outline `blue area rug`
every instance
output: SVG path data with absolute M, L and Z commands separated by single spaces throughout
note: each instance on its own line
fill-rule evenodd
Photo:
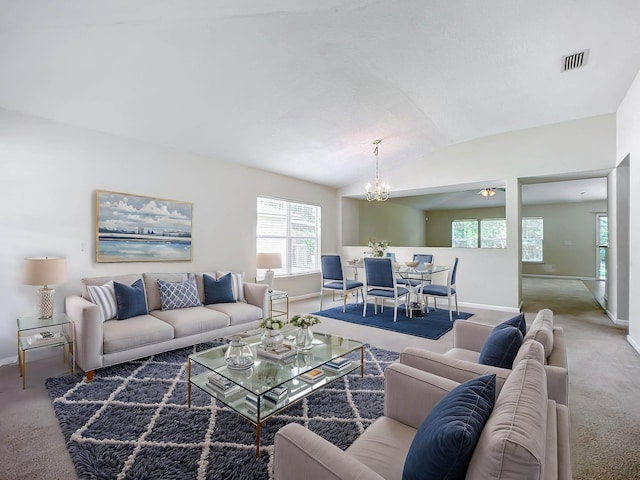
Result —
M 262 427 L 260 457 L 255 459 L 255 427 L 233 411 L 197 388 L 192 388 L 192 407 L 187 408 L 187 356 L 191 353 L 209 348 L 216 344 L 202 344 L 192 348 L 181 349 L 112 367 L 97 370 L 92 383 L 86 383 L 80 375 L 46 379 L 46 386 L 79 479 L 238 479 L 273 479 L 273 440 L 278 429 L 288 423 L 298 422 L 343 449 L 349 446 L 372 422 L 383 414 L 384 369 L 400 357 L 397 353 L 365 346 L 365 376 L 361 378 L 358 370 L 318 391 L 270 419 Z M 202 367 L 193 364 L 194 374 L 200 373 Z M 350 354 L 359 361 L 360 351 Z
M 362 316 L 363 304 L 347 304 L 346 312 L 342 313 L 342 306 L 336 307 L 312 313 L 315 315 L 322 316 L 349 322 L 384 329 L 435 340 L 439 338 L 453 328 L 449 318 L 449 311 L 442 309 L 430 309 L 429 313 L 425 313 L 423 317 L 407 318 L 404 306 L 398 307 L 397 321 L 393 323 L 393 307 L 385 306 L 384 312 L 380 312 L 380 307 L 378 307 L 378 314 L 374 315 L 373 303 L 368 305 L 366 318 Z M 453 315 L 453 321 L 470 318 L 473 314 L 460 311 L 458 316 L 454 310 Z

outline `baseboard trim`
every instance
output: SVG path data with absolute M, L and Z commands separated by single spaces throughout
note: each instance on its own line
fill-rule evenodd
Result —
M 536 278 L 557 279 L 583 280 L 591 281 L 595 281 L 597 279 L 594 277 L 572 276 L 561 275 L 539 274 L 522 274 L 522 277 Z
M 640 345 L 634 341 L 631 337 L 632 336 L 627 335 L 627 340 L 637 353 L 640 354 Z
M 516 307 L 510 307 L 493 305 L 470 303 L 464 302 L 460 302 L 459 305 L 461 307 L 468 307 L 483 310 L 490 310 L 511 313 L 520 313 L 520 308 Z
M 8 357 L 0 359 L 0 366 L 13 364 L 17 364 L 17 357 Z

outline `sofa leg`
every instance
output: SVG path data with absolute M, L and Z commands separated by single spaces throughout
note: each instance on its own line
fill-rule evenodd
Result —
M 93 380 L 94 374 L 94 370 L 93 370 L 86 372 L 86 378 L 87 382 L 91 382 Z

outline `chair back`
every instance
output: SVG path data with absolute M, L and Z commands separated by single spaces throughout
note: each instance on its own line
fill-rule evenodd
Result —
M 456 278 L 458 262 L 458 257 L 456 257 L 454 263 L 454 264 L 449 277 L 449 285 L 447 286 L 451 287 L 456 285 Z
M 396 262 L 396 256 L 394 252 L 386 252 L 385 255 L 385 257 L 387 257 L 391 258 L 393 262 Z
M 413 261 L 417 261 L 421 264 L 428 263 L 433 263 L 433 255 L 429 254 L 414 254 L 413 257 Z
M 395 287 L 394 274 L 392 261 L 391 257 L 375 258 L 366 257 L 364 260 L 366 283 L 368 287 L 378 287 L 394 289 Z
M 340 255 L 332 254 L 321 255 L 322 276 L 323 280 L 332 280 L 343 281 L 343 272 L 342 268 Z

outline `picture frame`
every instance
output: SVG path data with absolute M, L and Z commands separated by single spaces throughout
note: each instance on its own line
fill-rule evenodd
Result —
M 100 263 L 111 262 L 147 262 L 192 261 L 192 227 L 193 207 L 192 203 L 124 193 L 101 190 L 96 190 L 96 218 L 95 222 L 96 262 Z

